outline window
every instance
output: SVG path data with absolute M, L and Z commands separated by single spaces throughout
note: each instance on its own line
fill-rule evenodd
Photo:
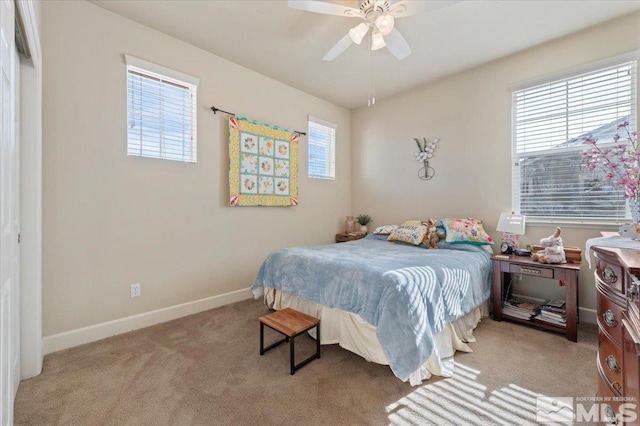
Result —
M 335 179 L 335 137 L 336 125 L 325 121 L 315 117 L 308 116 L 308 157 L 309 177 L 316 178 Z
M 629 214 L 622 191 L 608 182 L 604 177 L 583 167 L 582 153 L 585 148 L 583 138 L 590 134 L 599 140 L 599 146 L 615 145 L 613 138 L 617 131 L 618 124 L 628 120 L 635 130 L 636 112 L 636 62 L 627 60 L 557 80 L 512 91 L 512 102 L 513 210 L 534 218 L 565 220 L 578 223 L 615 221 L 628 218 Z
M 130 56 L 125 55 L 127 66 L 127 152 L 129 156 L 139 156 L 195 163 L 197 158 L 196 91 L 198 79 L 183 74 Z

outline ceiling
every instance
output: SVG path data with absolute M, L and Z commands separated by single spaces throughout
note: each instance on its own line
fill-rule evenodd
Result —
M 377 100 L 406 91 L 411 88 L 545 42 L 630 12 L 640 9 L 640 1 L 592 0 L 531 0 L 527 1 L 503 0 L 430 1 L 432 10 L 423 14 L 396 19 L 396 27 L 403 35 L 412 49 L 411 55 L 399 62 L 385 48 L 371 53 L 365 45 L 353 45 L 333 62 L 323 62 L 322 58 L 332 46 L 360 21 L 356 18 L 319 14 L 289 8 L 286 1 L 270 0 L 201 1 L 149 0 L 145 1 L 89 0 L 98 6 L 184 41 L 264 75 L 351 110 L 368 104 L 370 82 Z M 358 7 L 355 0 L 332 2 Z

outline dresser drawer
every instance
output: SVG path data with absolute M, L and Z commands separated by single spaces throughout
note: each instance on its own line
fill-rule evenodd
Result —
M 554 269 L 535 266 L 513 264 L 513 263 L 509 265 L 509 273 L 528 275 L 541 277 L 546 278 L 554 278 Z
M 599 291 L 597 291 L 597 310 L 598 314 L 597 318 L 597 322 L 601 330 L 610 336 L 614 343 L 620 346 L 622 341 L 622 330 L 621 323 L 623 310 L 621 307 L 605 296 Z
M 595 260 L 596 272 L 596 276 L 608 287 L 615 290 L 620 293 L 625 294 L 625 289 L 624 283 L 625 279 L 625 275 L 621 266 L 613 262 L 602 254 L 598 253 Z
M 622 353 L 621 348 L 612 341 L 607 338 L 607 336 L 600 332 L 599 337 L 598 362 L 598 368 L 605 377 L 609 384 L 609 387 L 618 391 L 619 392 L 622 387 L 623 377 L 622 366 Z

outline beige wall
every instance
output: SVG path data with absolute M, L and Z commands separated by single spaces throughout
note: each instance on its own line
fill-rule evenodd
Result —
M 353 211 L 367 211 L 374 219 L 374 226 L 417 218 L 466 217 L 482 218 L 495 239 L 500 236 L 495 230 L 500 212 L 511 210 L 511 86 L 635 50 L 640 49 L 640 12 L 453 76 L 397 96 L 380 101 L 372 108 L 364 107 L 352 113 Z M 414 154 L 417 150 L 413 137 L 437 137 L 442 138 L 431 164 L 437 175 L 430 181 L 419 180 L 417 176 L 418 167 Z M 596 304 L 592 273 L 583 263 L 580 279 L 580 306 L 594 309 Z M 599 235 L 599 229 L 565 228 L 563 234 L 565 244 L 583 247 L 587 239 Z M 551 226 L 528 226 L 524 243 L 534 243 L 553 232 Z M 529 291 L 540 290 L 530 286 Z
M 330 243 L 351 209 L 350 112 L 165 35 L 119 17 L 86 2 L 60 1 L 42 3 L 43 79 L 43 332 L 45 336 L 249 287 L 265 255 L 275 249 L 296 245 Z M 228 207 L 228 133 L 226 115 L 212 115 L 210 105 L 285 127 L 305 131 L 307 113 L 338 124 L 336 181 L 311 180 L 307 178 L 307 139 L 302 137 L 299 152 L 299 206 L 286 208 L 250 207 Z M 128 54 L 201 78 L 198 93 L 198 161 L 196 165 L 126 156 L 126 72 L 123 55 Z M 142 283 L 142 298 L 129 298 L 129 284 Z

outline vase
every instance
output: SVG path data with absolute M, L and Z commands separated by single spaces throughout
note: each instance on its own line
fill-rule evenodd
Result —
M 363 232 L 367 233 L 368 229 L 366 225 L 361 225 L 360 227 L 360 231 Z
M 354 232 L 355 230 L 355 221 L 353 216 L 347 216 L 345 223 L 345 232 L 347 233 Z
M 633 198 L 629 198 L 628 200 L 631 218 L 633 223 L 640 223 L 640 198 L 635 197 Z

